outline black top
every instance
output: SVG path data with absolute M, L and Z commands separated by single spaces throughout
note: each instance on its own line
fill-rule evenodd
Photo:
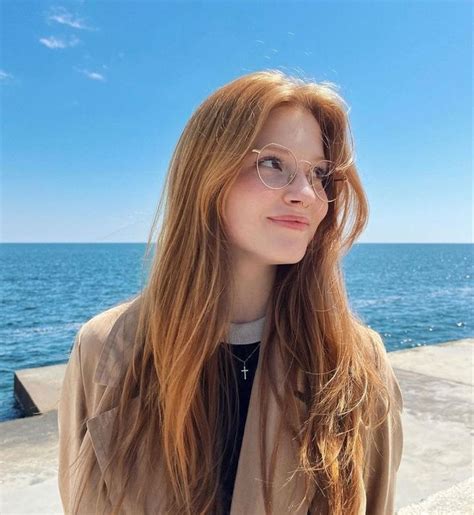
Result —
M 260 352 L 260 341 L 262 334 L 265 317 L 254 321 L 242 324 L 231 324 L 231 328 L 228 343 L 221 343 L 220 352 L 223 354 L 230 350 L 237 381 L 237 393 L 234 385 L 226 388 L 232 414 L 236 408 L 235 402 L 239 400 L 238 423 L 234 425 L 229 438 L 223 444 L 224 448 L 223 453 L 224 458 L 221 479 L 221 490 L 223 497 L 222 501 L 223 513 L 226 515 L 230 514 L 233 493 L 238 464 L 246 422 L 251 393 Z M 224 428 L 226 425 L 228 414 L 226 410 L 221 414 Z M 245 365 L 241 362 L 237 358 L 245 361 Z M 309 509 L 306 515 L 310 515 Z
M 226 428 L 230 424 L 230 433 L 227 439 L 222 442 L 223 464 L 221 475 L 221 486 L 223 513 L 228 514 L 230 511 L 234 486 L 250 400 L 251 393 L 260 352 L 260 342 L 266 317 L 244 323 L 232 323 L 225 343 L 221 343 L 221 357 L 230 352 L 232 370 L 225 369 L 228 373 L 224 372 L 221 390 L 222 398 L 227 399 L 230 406 L 230 412 L 235 418 L 229 421 L 229 412 L 225 408 L 221 413 L 222 427 Z M 227 401 L 221 405 L 226 406 Z
M 224 456 L 222 473 L 221 478 L 222 491 L 223 495 L 224 513 L 230 513 L 232 497 L 238 463 L 244 432 L 252 387 L 258 362 L 259 350 L 259 341 L 251 344 L 240 345 L 224 344 L 228 346 L 233 355 L 232 360 L 236 372 L 238 387 L 238 422 L 235 426 L 235 432 L 233 432 L 224 444 Z M 236 409 L 235 387 L 228 388 L 229 400 L 232 412 Z M 223 427 L 226 427 L 225 419 L 228 415 L 225 410 L 221 415 L 223 419 Z M 236 356 L 242 360 L 246 360 L 245 365 L 235 357 Z

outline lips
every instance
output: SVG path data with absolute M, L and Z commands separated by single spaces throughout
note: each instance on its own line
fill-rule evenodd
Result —
M 285 215 L 281 216 L 269 217 L 271 220 L 285 222 L 291 222 L 298 223 L 304 225 L 309 225 L 309 220 L 307 217 L 291 215 Z
M 299 221 L 289 220 L 282 220 L 278 219 L 268 218 L 272 223 L 281 227 L 286 228 L 292 229 L 294 230 L 305 231 L 309 228 L 309 224 L 300 222 Z

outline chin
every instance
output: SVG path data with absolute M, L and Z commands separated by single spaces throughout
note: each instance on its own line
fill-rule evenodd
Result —
M 280 256 L 274 260 L 274 264 L 295 264 L 300 262 L 304 257 L 306 253 L 306 249 L 305 248 L 304 252 L 296 253 L 290 253 L 292 254 L 287 253 L 283 256 Z

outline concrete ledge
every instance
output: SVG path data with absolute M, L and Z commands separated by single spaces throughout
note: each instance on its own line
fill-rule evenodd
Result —
M 26 416 L 41 414 L 57 409 L 60 391 L 65 371 L 66 365 L 65 364 L 18 370 L 14 373 L 14 394 L 16 399 Z
M 418 347 L 389 353 L 390 359 L 400 384 L 404 402 L 402 421 L 404 432 L 404 449 L 397 480 L 397 490 L 396 509 L 420 502 L 467 479 L 472 476 L 473 456 L 472 452 L 474 429 L 472 410 L 473 390 L 473 378 L 472 374 L 474 339 L 465 339 L 442 344 Z M 431 511 L 424 513 L 436 513 Z
M 389 353 L 390 359 L 393 366 L 397 368 L 425 375 L 468 385 L 473 385 L 473 376 L 474 372 L 473 361 L 474 339 L 470 338 L 433 345 L 424 346 L 401 350 Z

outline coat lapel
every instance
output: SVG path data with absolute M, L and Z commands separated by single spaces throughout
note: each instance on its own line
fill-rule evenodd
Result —
M 134 468 L 130 473 L 131 482 L 126 491 L 135 493 L 140 485 L 134 482 L 137 478 L 146 482 L 145 493 L 145 508 L 133 504 L 133 495 L 125 495 L 123 509 L 124 514 L 149 513 L 164 514 L 167 500 L 166 489 L 159 485 L 165 485 L 164 468 L 159 462 L 156 468 L 156 474 L 152 477 L 144 473 L 144 469 L 141 464 L 147 459 L 146 453 L 140 448 Z M 110 501 L 114 504 L 118 503 L 122 487 L 117 481 L 117 476 L 115 475 L 112 482 L 113 467 L 106 468 L 111 457 L 110 448 L 113 425 L 119 407 L 115 407 L 87 420 L 87 426 L 100 470 L 105 473 L 104 477 Z M 139 397 L 134 397 L 127 406 L 127 420 L 133 421 L 138 415 L 139 405 Z

